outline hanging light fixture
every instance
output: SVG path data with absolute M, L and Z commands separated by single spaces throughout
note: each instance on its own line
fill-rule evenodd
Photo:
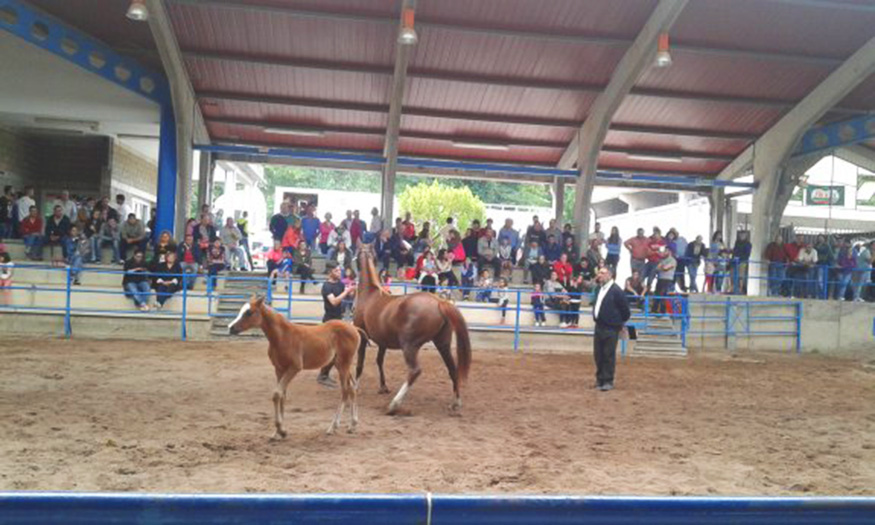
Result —
M 416 44 L 418 41 L 418 36 L 414 28 L 414 9 L 410 8 L 405 8 L 402 12 L 402 22 L 398 37 L 398 43 L 402 45 L 407 45 L 411 46 Z
M 668 33 L 663 33 L 659 35 L 658 43 L 658 47 L 655 64 L 657 68 L 664 68 L 672 65 L 672 58 L 669 50 L 670 46 L 669 37 Z
M 132 0 L 126 14 L 127 18 L 136 21 L 146 21 L 149 15 L 148 10 L 143 0 Z

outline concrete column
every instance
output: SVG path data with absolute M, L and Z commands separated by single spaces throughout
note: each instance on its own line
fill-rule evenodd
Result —
M 387 161 L 382 174 L 381 187 L 381 214 L 385 225 L 390 225 L 394 224 L 394 205 L 395 191 L 396 171 L 397 147 L 395 147 L 395 155 L 392 156 L 392 162 Z
M 565 192 L 565 181 L 563 177 L 557 177 L 554 182 L 554 213 L 557 223 L 563 223 Z
M 212 176 L 213 168 L 212 154 L 208 152 L 200 152 L 199 175 L 198 198 L 197 207 L 198 211 L 206 204 L 211 203 Z
M 191 113 L 189 112 L 189 117 L 181 119 L 177 123 L 177 188 L 175 206 L 175 238 L 181 238 L 184 234 L 185 222 L 189 218 L 193 176 L 193 157 L 192 140 Z
M 724 232 L 725 206 L 725 190 L 722 188 L 713 188 L 710 197 L 709 195 L 711 227 L 710 231 L 712 236 L 715 232 Z
M 726 212 L 724 238 L 725 242 L 729 247 L 733 247 L 737 238 L 738 226 L 738 210 L 737 201 L 733 199 L 726 199 L 725 210 Z

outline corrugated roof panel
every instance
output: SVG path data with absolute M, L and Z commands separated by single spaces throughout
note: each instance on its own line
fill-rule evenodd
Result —
M 208 123 L 208 130 L 213 140 L 243 143 L 253 143 L 286 147 L 291 147 L 338 150 L 348 149 L 349 150 L 378 152 L 382 150 L 383 144 L 383 137 L 377 135 L 329 133 L 322 137 L 307 137 L 267 133 L 256 127 L 217 123 Z
M 613 120 L 630 124 L 714 130 L 757 134 L 765 131 L 780 118 L 783 112 L 774 108 L 741 104 L 720 104 L 704 101 L 664 99 L 632 95 L 627 97 L 621 105 Z
M 703 175 L 717 175 L 729 162 L 692 159 L 684 159 L 681 163 L 630 159 L 625 153 L 602 152 L 599 157 L 598 169 L 626 171 L 640 171 L 644 172 L 651 171 L 655 173 L 664 172 L 685 173 Z
M 386 114 L 346 110 L 288 106 L 251 102 L 217 100 L 201 101 L 202 112 L 205 118 L 221 118 L 259 120 L 281 123 L 321 126 L 348 126 L 381 128 L 385 130 L 387 118 Z
M 470 136 L 493 137 L 497 140 L 504 140 L 521 139 L 551 141 L 570 141 L 575 130 L 568 128 L 562 128 L 474 121 L 470 120 L 423 117 L 406 115 L 402 119 L 401 131 L 411 131 L 444 134 L 450 136 L 458 136 L 465 135 Z
M 551 31 L 568 34 L 598 34 L 633 39 L 657 4 L 657 0 L 552 0 L 548 1 L 536 0 L 441 0 L 437 1 L 422 1 L 417 7 L 417 16 L 423 20 L 437 20 L 464 25 Z
M 513 146 L 507 151 L 498 151 L 482 149 L 466 149 L 454 147 L 450 141 L 436 141 L 402 137 L 399 141 L 399 154 L 404 155 L 443 158 L 454 158 L 459 160 L 474 159 L 493 162 L 514 162 L 536 164 L 555 164 L 561 154 L 561 149 L 523 147 Z
M 665 68 L 650 67 L 639 80 L 635 87 L 666 89 L 675 91 L 753 97 L 795 101 L 800 100 L 829 74 L 831 68 L 818 65 L 802 64 L 797 62 L 753 61 L 736 57 L 710 55 L 686 52 L 680 50 L 672 53 L 673 63 L 671 67 Z
M 619 147 L 631 149 L 678 151 L 701 153 L 709 153 L 723 155 L 738 155 L 749 145 L 751 141 L 739 140 L 715 139 L 696 137 L 660 135 L 645 134 L 621 131 L 609 131 L 605 141 L 605 146 Z
M 524 115 L 548 118 L 583 120 L 596 94 L 578 92 L 481 84 L 472 84 L 430 79 L 409 79 L 405 97 L 404 105 L 425 108 L 508 115 Z
M 671 31 L 672 37 L 687 44 L 702 44 L 724 48 L 793 53 L 807 55 L 845 58 L 861 47 L 868 39 L 872 38 L 875 25 L 875 11 L 864 11 L 849 9 L 842 9 L 839 3 L 820 2 L 825 7 L 813 7 L 809 4 L 802 5 L 787 1 L 783 2 L 755 0 L 697 0 L 687 4 Z
M 331 100 L 376 103 L 388 103 L 388 96 L 391 77 L 372 74 L 260 65 L 248 63 L 216 60 L 190 57 L 185 59 L 192 83 L 196 91 L 219 91 L 245 93 L 260 95 L 288 96 L 327 99 Z
M 386 24 L 321 18 L 303 18 L 275 12 L 216 9 L 207 5 L 171 4 L 171 17 L 181 50 L 207 50 L 219 52 L 239 53 L 245 55 L 290 58 L 299 58 L 388 65 L 392 65 L 396 33 L 394 28 Z

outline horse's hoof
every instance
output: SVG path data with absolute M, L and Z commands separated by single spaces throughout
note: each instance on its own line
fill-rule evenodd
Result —
M 378 394 L 388 394 L 391 392 L 389 388 L 387 386 L 383 385 L 379 388 Z
M 347 433 L 350 434 L 354 434 L 357 432 L 357 428 L 354 426 L 352 426 L 347 429 Z
M 285 431 L 277 431 L 270 439 L 270 441 L 277 442 L 275 441 L 280 441 L 286 438 L 287 434 Z
M 400 407 L 392 408 L 390 407 L 387 411 L 387 415 L 392 416 L 410 416 L 413 414 L 410 410 Z
M 335 429 L 332 427 L 331 427 L 326 431 L 326 435 L 330 436 L 335 434 Z

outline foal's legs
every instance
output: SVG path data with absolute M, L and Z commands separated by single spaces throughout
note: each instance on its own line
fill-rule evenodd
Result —
M 420 346 L 405 346 L 403 349 L 404 358 L 408 368 L 408 376 L 407 380 L 402 386 L 390 404 L 388 411 L 389 415 L 394 415 L 397 411 L 407 394 L 409 389 L 417 379 L 421 373 L 421 369 L 419 366 L 417 357 Z
M 342 400 L 333 420 L 327 431 L 329 435 L 333 434 L 341 422 L 345 406 L 349 402 L 351 406 L 351 415 L 349 431 L 351 433 L 355 432 L 358 421 L 357 401 L 355 384 L 349 366 L 343 367 L 338 366 L 338 371 L 342 395 Z
M 379 394 L 386 394 L 390 393 L 390 391 L 386 384 L 384 372 L 384 360 L 387 348 L 384 346 L 379 346 L 376 362 L 377 363 L 380 377 L 380 385 Z
M 276 389 L 273 395 L 273 400 L 275 415 L 275 423 L 276 431 L 274 435 L 271 439 L 276 440 L 281 439 L 286 437 L 287 433 L 283 428 L 285 395 L 289 382 L 297 375 L 300 370 L 292 365 L 284 371 L 278 381 Z

